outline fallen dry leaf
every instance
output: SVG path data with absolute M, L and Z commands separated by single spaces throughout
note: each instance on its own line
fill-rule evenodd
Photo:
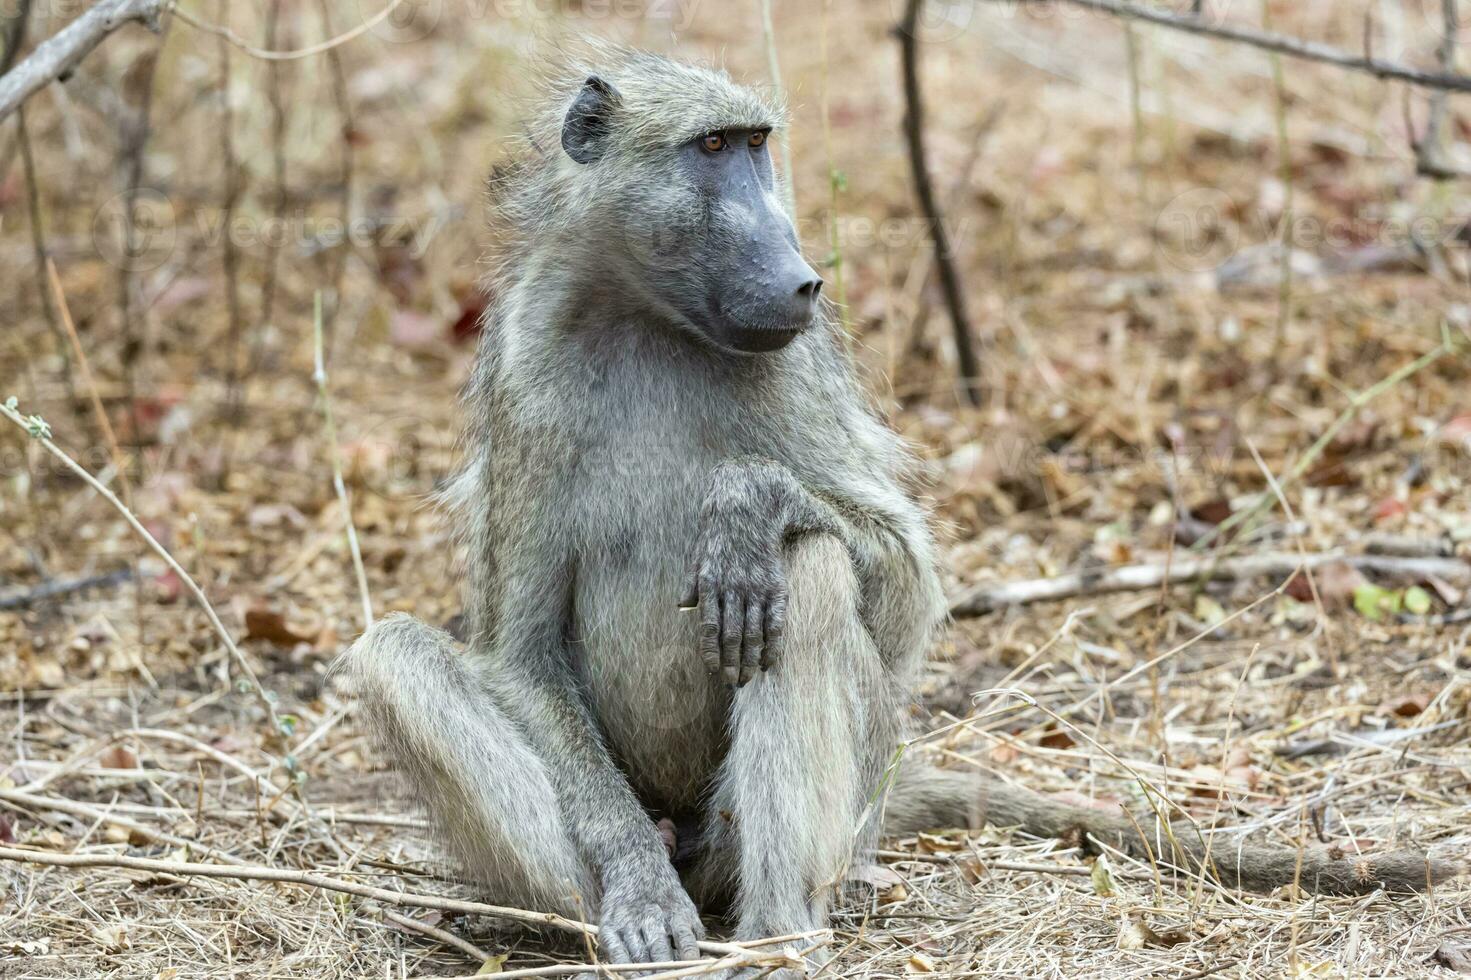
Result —
M 892 869 L 885 866 L 874 864 L 866 864 L 849 870 L 847 881 L 859 883 L 871 888 L 880 905 L 900 903 L 909 896 L 903 877 Z
M 1406 718 L 1414 717 L 1424 712 L 1428 706 L 1431 699 L 1427 693 L 1420 692 L 1401 697 L 1390 702 L 1386 706 L 1391 713 L 1399 717 Z
M 906 964 L 906 972 L 912 974 L 926 974 L 936 972 L 936 966 L 932 958 L 922 953 L 913 953 Z
M 132 750 L 123 744 L 115 744 L 100 755 L 98 761 L 103 768 L 118 769 L 136 769 L 140 767 L 138 758 Z
M 1332 562 L 1320 566 L 1313 571 L 1311 581 L 1305 572 L 1299 571 L 1289 581 L 1284 591 L 1291 597 L 1302 603 L 1313 603 L 1312 583 L 1316 585 L 1319 596 L 1326 608 L 1340 608 L 1349 606 L 1352 602 L 1355 592 L 1367 581 L 1359 570 L 1344 562 Z
M 92 926 L 92 940 L 107 953 L 119 953 L 129 949 L 132 945 L 125 926 L 120 924 L 102 926 Z
M 281 647 L 291 647 L 301 643 L 313 644 L 317 636 L 299 633 L 292 630 L 281 613 L 263 607 L 253 607 L 245 612 L 246 640 L 260 639 Z
M 1041 746 L 1053 749 L 1064 750 L 1076 746 L 1076 741 L 1068 731 L 1052 723 L 1047 728 L 1038 741 Z

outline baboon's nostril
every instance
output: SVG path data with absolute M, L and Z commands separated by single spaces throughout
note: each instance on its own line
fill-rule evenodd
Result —
M 819 278 L 814 278 L 800 285 L 797 290 L 797 295 L 802 298 L 809 300 L 816 300 L 824 281 Z

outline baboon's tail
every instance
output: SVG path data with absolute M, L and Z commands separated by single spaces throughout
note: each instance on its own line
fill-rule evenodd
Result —
M 1309 891 L 1325 894 L 1365 894 L 1381 888 L 1392 892 L 1418 892 L 1464 872 L 1466 867 L 1410 849 L 1360 855 L 1333 846 L 1298 849 L 1217 839 L 1212 847 L 1188 821 L 1177 821 L 1167 827 L 1151 812 L 1129 817 L 1065 803 L 976 774 L 942 770 L 906 761 L 886 802 L 884 834 L 902 835 L 944 827 L 1014 826 L 1031 835 L 1075 841 L 1086 850 L 1105 844 L 1143 860 L 1155 859 L 1197 874 L 1204 863 L 1209 876 L 1230 887 L 1264 891 L 1297 881 Z

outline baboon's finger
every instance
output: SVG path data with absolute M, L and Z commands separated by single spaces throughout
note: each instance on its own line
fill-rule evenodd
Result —
M 723 598 L 721 612 L 721 665 L 726 682 L 733 685 L 738 683 L 739 677 L 742 635 L 744 628 L 745 604 L 743 598 L 735 591 L 726 591 Z
M 697 608 L 699 593 L 698 569 L 690 573 L 689 581 L 686 589 L 678 602 L 678 608 L 686 610 L 691 610 Z
M 787 603 L 787 594 L 783 591 L 776 594 L 768 602 L 765 620 L 765 641 L 761 667 L 763 671 L 768 670 L 778 662 L 784 649 L 785 618 Z
M 764 645 L 764 623 L 766 612 L 766 603 L 760 599 L 751 599 L 746 606 L 742 647 L 739 686 L 744 686 L 756 675 L 762 657 Z
M 695 960 L 701 958 L 697 943 L 698 939 L 693 929 L 687 924 L 678 921 L 673 927 L 673 933 L 677 954 L 677 959 L 684 960 Z
M 712 589 L 701 590 L 699 599 L 700 619 L 699 652 L 708 672 L 713 675 L 720 670 L 719 636 L 720 624 L 720 595 Z
M 667 962 L 673 959 L 673 949 L 668 934 L 668 928 L 665 917 L 661 910 L 656 907 L 650 909 L 645 918 L 641 932 L 650 962 Z
M 605 926 L 599 932 L 598 939 L 600 944 L 603 948 L 606 959 L 615 964 L 635 962 L 616 927 Z

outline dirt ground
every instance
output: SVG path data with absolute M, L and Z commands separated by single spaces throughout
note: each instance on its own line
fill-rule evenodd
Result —
M 1351 853 L 1414 845 L 1456 861 L 1471 852 L 1471 630 L 1466 585 L 1412 565 L 1471 555 L 1471 336 L 1466 183 L 1417 178 L 1411 142 L 1430 112 L 1423 92 L 1265 53 L 1053 6 L 934 0 L 921 39 L 931 161 L 981 349 L 983 405 L 962 399 L 926 227 L 917 217 L 902 136 L 896 1 L 782 0 L 774 11 L 775 52 L 793 112 L 789 146 L 802 239 L 837 294 L 873 402 L 917 448 L 957 599 L 982 586 L 1207 556 L 1390 552 L 1386 563 L 1093 594 L 957 616 L 933 651 L 914 712 L 920 753 L 1107 808 L 1163 796 L 1229 847 L 1245 833 L 1294 848 L 1328 841 Z M 481 258 L 496 234 L 482 219 L 483 184 L 542 64 L 568 39 L 589 34 L 724 65 L 740 79 L 770 78 L 758 1 L 420 0 L 326 54 L 270 63 L 176 18 L 160 39 L 130 27 L 28 106 L 24 147 L 12 121 L 0 128 L 0 396 L 47 420 L 57 443 L 112 487 L 206 592 L 290 731 L 286 760 L 260 703 L 187 589 L 109 505 L 8 422 L 0 430 L 0 848 L 298 869 L 391 890 L 474 898 L 438 858 L 416 808 L 369 746 L 325 670 L 361 627 L 362 613 L 313 372 L 313 297 L 323 294 L 330 398 L 372 604 L 442 624 L 460 611 L 448 531 L 428 500 L 456 460 L 457 396 L 473 355 Z M 1414 897 L 1255 895 L 1006 831 L 943 829 L 885 845 L 885 874 L 834 920 L 832 977 L 1429 977 L 1471 972 L 1471 877 Z M 408 908 L 298 885 L 0 861 L 0 977 L 449 977 L 475 974 L 480 950 L 502 971 L 580 961 L 581 943 L 477 916 Z M 1424 0 L 1355 5 L 1271 2 L 1271 27 L 1346 47 L 1413 64 L 1433 65 L 1440 4 Z M 305 48 L 379 11 L 377 0 L 277 0 L 252 6 L 184 2 L 185 11 L 263 49 Z M 38 240 L 53 261 L 89 372 L 79 362 L 35 256 Z M 1461 165 L 1471 118 L 1451 100 L 1445 159 Z M 29 38 L 54 33 L 78 5 L 36 3 Z M 1260 25 L 1262 5 L 1210 3 L 1211 16 Z M 312 820 L 287 788 L 299 772 Z

